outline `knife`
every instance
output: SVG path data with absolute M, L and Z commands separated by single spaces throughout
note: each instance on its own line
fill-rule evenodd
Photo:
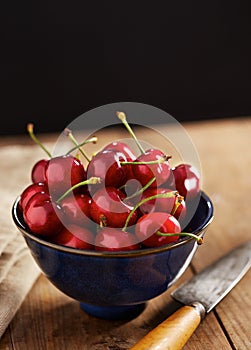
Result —
M 132 350 L 160 350 L 164 349 L 177 350 L 182 349 L 191 336 L 204 318 L 231 290 L 240 280 L 251 267 L 251 240 L 232 250 L 227 254 L 216 261 L 211 265 L 207 267 L 176 289 L 171 295 L 174 299 L 183 304 L 183 306 L 149 333 L 130 349 Z

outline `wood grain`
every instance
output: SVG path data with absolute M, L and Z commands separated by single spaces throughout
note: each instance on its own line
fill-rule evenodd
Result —
M 206 121 L 183 124 L 194 144 L 200 158 L 203 180 L 203 188 L 213 201 L 215 210 L 215 217 L 206 234 L 203 245 L 199 247 L 190 267 L 174 286 L 162 295 L 150 301 L 141 315 L 130 321 L 105 321 L 89 316 L 80 310 L 78 303 L 64 295 L 48 282 L 45 277 L 41 276 L 25 300 L 2 338 L 0 342 L 0 349 L 31 350 L 83 349 L 94 350 L 127 350 L 181 306 L 170 298 L 170 292 L 177 285 L 239 244 L 251 239 L 250 225 L 251 221 L 251 182 L 250 178 L 251 168 L 251 118 L 238 118 L 238 119 Z M 251 313 L 251 273 L 249 272 L 243 279 L 219 305 L 202 322 L 185 346 L 184 350 L 214 350 L 218 348 L 244 350 L 251 348 L 251 334 L 250 329 Z M 19 139 L 10 140 L 6 138 L 0 141 L 0 146 L 20 143 Z M 52 147 L 55 135 L 46 135 L 41 137 Z M 115 138 L 114 134 L 107 134 L 103 140 L 104 144 Z M 23 166 L 29 167 L 34 159 L 28 159 L 27 164 L 22 160 Z M 8 172 L 17 171 L 17 164 L 13 165 L 13 169 L 9 164 Z M 154 138 L 151 134 L 150 141 L 154 143 Z M 30 143 L 27 147 L 32 147 Z

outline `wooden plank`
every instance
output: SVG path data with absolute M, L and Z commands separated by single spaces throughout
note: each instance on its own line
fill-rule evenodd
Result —
M 224 326 L 229 337 L 235 349 L 251 349 L 251 330 L 250 326 L 251 322 L 251 309 L 250 305 L 251 295 L 251 270 L 240 282 L 226 298 L 217 308 L 217 314 L 220 321 Z
M 12 350 L 14 349 L 12 344 L 10 328 L 8 327 L 2 337 L 0 341 L 0 350 Z

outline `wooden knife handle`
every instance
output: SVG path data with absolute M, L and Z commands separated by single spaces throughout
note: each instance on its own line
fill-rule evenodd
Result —
M 136 344 L 130 349 L 133 350 L 173 350 L 179 350 L 183 348 L 183 347 L 199 325 L 202 319 L 205 315 L 205 309 L 203 305 L 197 302 L 193 304 L 181 307 L 167 319 L 160 324 L 143 338 Z

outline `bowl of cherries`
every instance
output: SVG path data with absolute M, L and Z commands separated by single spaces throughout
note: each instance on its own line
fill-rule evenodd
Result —
M 90 157 L 86 154 L 84 145 L 91 142 L 98 143 L 94 136 L 79 144 L 70 130 L 66 130 L 67 135 L 73 143 L 73 147 L 66 154 L 54 156 L 43 146 L 33 132 L 33 125 L 29 124 L 27 129 L 33 140 L 45 150 L 47 157 L 36 162 L 31 170 L 31 182 L 14 202 L 12 209 L 12 215 L 15 224 L 22 234 L 35 261 L 48 279 L 62 292 L 79 302 L 82 309 L 89 314 L 103 319 L 118 319 L 135 317 L 144 309 L 148 301 L 166 291 L 183 273 L 189 265 L 213 217 L 213 203 L 200 186 L 200 176 L 192 164 L 180 163 L 171 168 L 171 157 L 158 148 L 143 149 L 127 120 L 124 112 L 117 112 L 117 116 L 125 126 L 140 152 L 137 156 L 127 143 L 119 141 L 113 141 L 100 149 Z M 81 160 L 85 156 L 85 163 Z

